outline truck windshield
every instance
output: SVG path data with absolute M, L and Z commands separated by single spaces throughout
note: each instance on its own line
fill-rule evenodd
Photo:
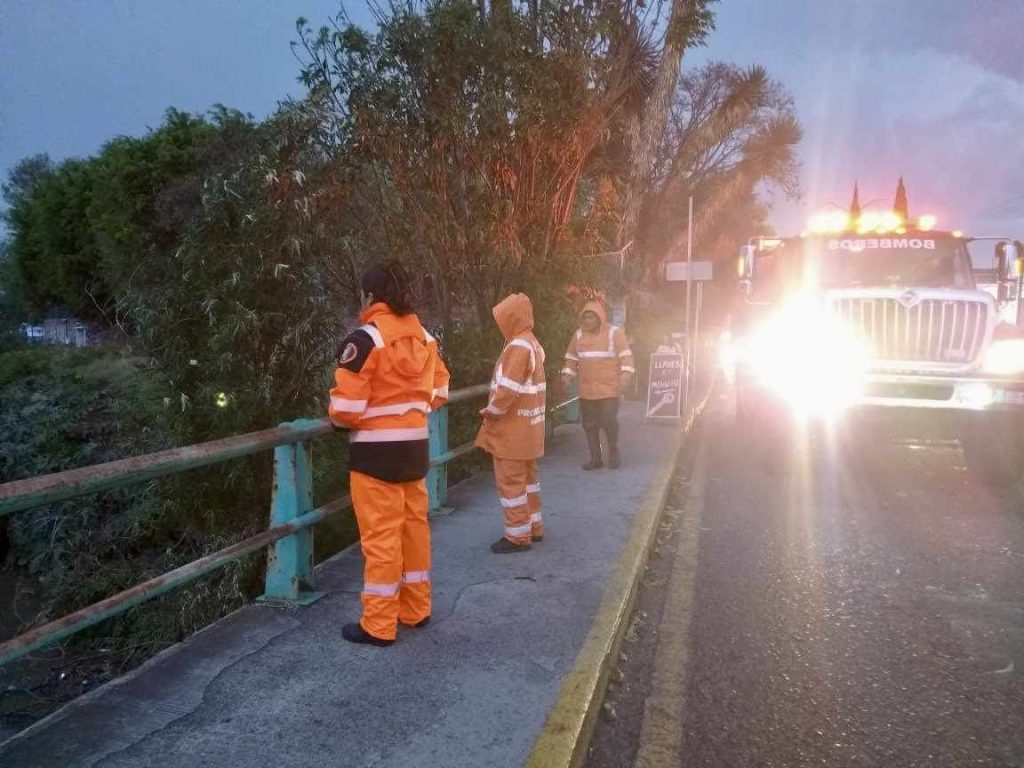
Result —
M 823 288 L 851 287 L 925 287 L 969 289 L 974 287 L 970 272 L 960 246 L 953 239 L 918 236 L 839 238 L 806 241 L 805 250 L 805 267 Z
M 965 250 L 960 242 L 946 237 L 928 237 L 923 234 L 894 236 L 788 239 L 776 250 L 758 253 L 754 282 L 754 295 L 760 300 L 773 301 L 789 293 L 810 287 L 819 289 L 850 288 L 917 287 L 974 289 L 974 282 Z

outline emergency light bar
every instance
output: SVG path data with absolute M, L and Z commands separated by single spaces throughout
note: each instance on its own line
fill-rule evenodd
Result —
M 806 233 L 811 234 L 827 234 L 847 232 L 855 232 L 859 234 L 881 234 L 888 233 L 903 234 L 907 231 L 908 223 L 901 215 L 892 211 L 879 211 L 865 210 L 855 217 L 846 211 L 831 211 L 814 214 L 808 219 Z M 918 231 L 929 231 L 935 228 L 937 221 L 937 216 L 927 214 L 920 217 L 910 226 Z

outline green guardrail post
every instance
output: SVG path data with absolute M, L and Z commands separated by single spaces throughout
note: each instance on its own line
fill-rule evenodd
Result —
M 314 556 L 313 528 L 305 528 L 277 541 L 269 550 L 263 601 L 309 605 L 324 594 L 313 590 L 314 582 L 313 560 Z M 301 441 L 278 446 L 274 450 L 274 482 L 270 526 L 273 527 L 288 523 L 313 509 L 311 458 L 310 443 Z M 303 420 L 280 425 L 292 428 L 303 425 Z
M 446 406 L 431 412 L 428 417 L 429 435 L 428 443 L 429 449 L 429 456 L 432 462 L 438 457 L 448 452 L 448 410 Z M 432 465 L 429 471 L 426 480 L 429 497 L 429 511 L 434 514 L 443 511 L 447 493 L 447 467 L 445 463 Z

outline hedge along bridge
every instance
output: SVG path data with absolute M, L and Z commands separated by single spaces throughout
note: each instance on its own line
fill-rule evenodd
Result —
M 269 546 L 263 599 L 280 603 L 309 604 L 321 595 L 315 591 L 313 553 L 313 525 L 351 508 L 351 499 L 347 494 L 313 510 L 310 440 L 334 430 L 328 419 L 306 419 L 283 423 L 278 427 L 219 440 L 13 482 L 0 485 L 0 517 L 49 504 L 207 466 L 274 449 L 274 475 L 269 528 L 260 533 L 0 644 L 0 665 L 6 664 L 191 582 L 219 568 Z M 480 385 L 454 391 L 445 407 L 429 414 L 430 471 L 426 477 L 432 513 L 443 507 L 447 493 L 447 463 L 476 449 L 471 441 L 452 449 L 448 444 L 448 406 L 487 396 L 489 385 Z M 555 429 L 557 412 L 564 412 L 566 421 L 578 421 L 578 398 L 573 397 L 548 409 L 548 433 Z

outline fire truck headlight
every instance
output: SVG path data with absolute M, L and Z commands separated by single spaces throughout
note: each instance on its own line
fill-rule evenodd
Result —
M 826 416 L 837 415 L 860 396 L 869 354 L 861 339 L 831 315 L 812 308 L 797 305 L 782 312 L 768 321 L 751 337 L 746 350 L 746 361 L 762 385 L 771 389 L 797 412 L 806 415 Z
M 1005 339 L 994 341 L 985 354 L 983 368 L 985 372 L 993 374 L 1012 375 L 1024 372 L 1024 339 Z

